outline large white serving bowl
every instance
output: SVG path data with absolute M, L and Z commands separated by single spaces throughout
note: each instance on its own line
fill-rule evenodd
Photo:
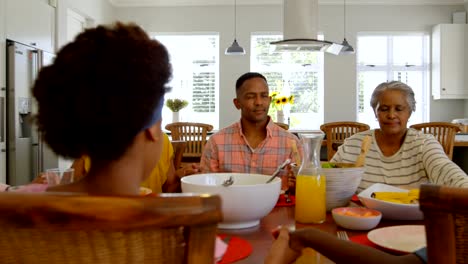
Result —
M 389 185 L 378 183 L 372 185 L 357 195 L 359 199 L 366 207 L 377 210 L 381 212 L 384 219 L 407 220 L 419 220 L 423 219 L 423 214 L 419 208 L 419 204 L 402 204 L 385 201 L 376 199 L 371 197 L 373 192 L 408 192 L 408 190 L 403 189 Z
M 361 181 L 362 175 L 364 171 L 364 167 L 343 167 L 341 168 L 322 168 L 322 173 L 326 178 L 326 210 L 330 211 L 335 208 L 340 207 L 347 206 L 352 197 L 355 193 Z M 343 166 L 346 165 L 350 166 L 349 164 L 337 163 Z
M 235 229 L 246 228 L 258 225 L 261 219 L 265 216 L 272 210 L 279 198 L 281 187 L 281 179 L 277 177 L 271 183 L 265 183 L 269 179 L 268 175 L 237 173 L 210 173 L 206 174 L 199 174 L 182 177 L 181 182 L 182 192 L 187 193 L 202 193 L 217 194 L 221 196 L 222 202 L 223 222 L 217 225 L 222 229 Z M 226 187 L 221 185 L 223 182 L 232 176 L 234 181 L 233 185 Z

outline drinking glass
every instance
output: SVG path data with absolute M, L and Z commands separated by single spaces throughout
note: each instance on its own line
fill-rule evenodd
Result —
M 46 177 L 48 186 L 52 186 L 66 184 L 72 183 L 74 179 L 74 170 L 73 168 L 63 169 L 57 168 L 53 168 L 51 169 L 47 169 L 46 172 Z

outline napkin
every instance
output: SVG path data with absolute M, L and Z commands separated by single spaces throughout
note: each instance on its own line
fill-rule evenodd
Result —
M 218 236 L 224 241 L 228 243 L 228 247 L 221 260 L 216 263 L 221 264 L 225 264 L 232 263 L 245 258 L 249 256 L 252 252 L 252 245 L 248 241 L 241 238 L 237 236 L 233 236 L 222 234 Z
M 291 202 L 287 203 L 284 194 L 281 194 L 275 206 L 275 207 L 290 206 L 294 206 L 295 204 L 295 196 L 293 195 L 289 195 Z

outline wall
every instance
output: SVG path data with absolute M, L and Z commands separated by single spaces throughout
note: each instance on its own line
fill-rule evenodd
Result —
M 224 56 L 224 49 L 230 45 L 233 39 L 233 6 L 181 7 L 166 7 L 158 8 L 154 7 L 136 8 L 127 7 L 115 9 L 115 17 L 123 21 L 132 21 L 141 25 L 149 32 L 220 32 L 220 105 L 227 106 L 220 109 L 220 126 L 223 127 L 237 120 L 239 116 L 232 103 L 235 81 L 240 74 L 249 71 L 250 37 L 251 32 L 273 31 L 282 32 L 282 10 L 280 5 L 269 5 L 267 6 L 237 6 L 237 40 L 247 51 L 247 56 Z M 423 31 L 430 32 L 433 25 L 440 23 L 451 23 L 452 13 L 456 11 L 464 10 L 464 5 L 436 6 L 427 5 L 423 6 L 383 6 L 377 5 L 373 6 L 356 5 L 347 7 L 347 39 L 355 46 L 357 32 L 368 31 Z M 337 56 L 326 54 L 325 59 L 325 121 L 350 120 L 356 120 L 356 56 Z M 341 42 L 343 38 L 343 5 L 319 5 L 319 29 L 324 32 L 326 40 Z M 468 115 L 464 100 L 431 100 L 430 120 L 435 121 L 450 120 L 457 117 Z
M 4 88 L 6 87 L 6 38 L 5 34 L 6 30 L 5 22 L 5 17 L 6 1 L 0 0 L 0 98 L 6 98 L 6 92 Z M 0 183 L 6 183 L 6 141 L 0 143 Z M 0 129 L 5 128 L 6 124 L 6 120 L 1 120 L 4 122 L 3 125 L 0 125 Z M 6 106 L 0 111 L 0 115 L 4 111 L 6 111 Z M 3 131 L 4 136 L 6 136 L 6 130 Z M 0 116 L 0 120 L 2 119 Z
M 58 0 L 57 13 L 57 22 L 56 26 L 57 30 L 57 34 L 56 44 L 57 50 L 67 42 L 67 9 L 71 9 L 83 16 L 87 19 L 87 24 L 90 26 L 94 26 L 100 24 L 108 24 L 114 21 L 114 7 L 106 0 Z

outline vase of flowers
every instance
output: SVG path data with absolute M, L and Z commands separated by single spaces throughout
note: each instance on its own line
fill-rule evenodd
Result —
M 271 104 L 273 109 L 276 109 L 276 122 L 283 123 L 285 123 L 284 111 L 284 107 L 288 104 L 292 105 L 294 102 L 294 97 L 293 95 L 287 96 L 282 95 L 277 92 L 272 92 L 270 95 L 272 99 L 271 100 Z
M 173 122 L 179 122 L 179 111 L 187 106 L 188 106 L 188 101 L 181 99 L 167 99 L 166 102 L 166 106 L 172 111 L 173 115 Z

